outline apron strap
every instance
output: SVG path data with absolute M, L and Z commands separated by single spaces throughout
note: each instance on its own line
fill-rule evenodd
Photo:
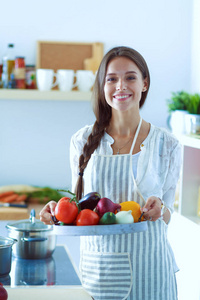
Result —
M 142 118 L 140 116 L 140 121 L 137 128 L 133 141 L 130 152 L 128 153 L 132 155 L 133 150 L 138 136 L 141 126 L 142 122 Z
M 135 136 L 133 140 L 133 141 L 130 152 L 129 155 L 130 153 L 130 165 L 132 177 L 134 184 L 135 189 L 134 190 L 134 199 L 136 195 L 137 193 L 143 201 L 145 205 L 146 201 L 144 199 L 137 186 L 133 172 L 132 159 L 132 153 L 137 139 L 142 123 L 142 119 L 140 116 L 140 121 L 137 128 Z

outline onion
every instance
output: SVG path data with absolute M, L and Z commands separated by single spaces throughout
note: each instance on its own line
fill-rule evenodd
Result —
M 129 224 L 134 223 L 134 219 L 132 215 L 132 211 L 130 210 L 128 211 L 121 211 L 116 214 L 116 223 L 119 224 Z
M 105 198 L 101 198 L 98 203 L 95 209 L 95 210 L 100 217 L 100 218 L 105 214 L 103 213 L 109 212 L 111 212 L 115 213 L 115 211 L 121 209 L 121 205 L 113 202 L 109 199 L 104 197 Z

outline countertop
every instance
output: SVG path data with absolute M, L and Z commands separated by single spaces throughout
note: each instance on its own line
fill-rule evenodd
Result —
M 8 293 L 8 300 L 33 300 L 37 299 L 48 300 L 56 299 L 63 300 L 91 300 L 91 296 L 89 296 L 87 292 L 80 286 L 70 286 L 66 287 L 39 287 L 31 288 L 33 287 L 15 288 L 9 288 L 5 287 Z

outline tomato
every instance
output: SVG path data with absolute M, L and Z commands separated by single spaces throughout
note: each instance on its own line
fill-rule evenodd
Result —
M 68 197 L 62 197 L 58 202 L 55 209 L 55 215 L 56 219 L 66 224 L 69 224 L 73 222 L 76 218 L 78 214 L 78 208 L 75 202 L 76 201 L 70 201 L 72 200 Z
M 76 221 L 76 225 L 79 226 L 93 225 L 97 225 L 99 223 L 99 219 L 100 219 L 97 213 L 89 209 L 83 209 L 78 215 Z

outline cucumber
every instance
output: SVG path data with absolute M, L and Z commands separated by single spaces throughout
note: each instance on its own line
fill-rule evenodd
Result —
M 115 224 L 116 222 L 116 217 L 114 213 L 112 212 L 106 212 L 102 217 L 99 222 L 100 225 L 104 225 Z

